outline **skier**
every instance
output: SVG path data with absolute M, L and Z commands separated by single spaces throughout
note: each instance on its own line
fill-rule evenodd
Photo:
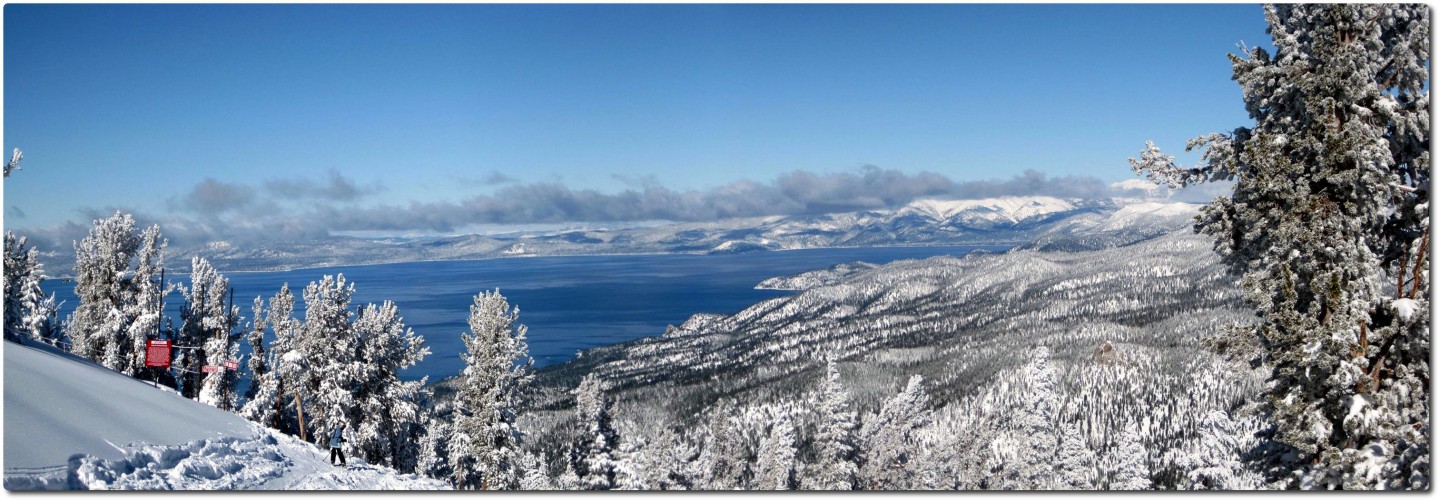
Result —
M 330 442 L 330 458 L 332 466 L 336 465 L 335 461 L 338 455 L 339 461 L 339 466 L 346 466 L 346 462 L 344 454 L 341 449 L 342 445 L 345 441 L 343 434 L 344 425 L 338 425 L 333 429 Z

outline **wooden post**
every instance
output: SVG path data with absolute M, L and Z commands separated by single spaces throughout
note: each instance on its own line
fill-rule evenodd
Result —
M 309 441 L 306 437 L 306 431 L 303 416 L 303 409 L 301 405 L 301 400 L 298 390 L 294 394 L 298 420 L 300 429 L 300 433 L 302 441 Z
M 277 380 L 277 398 L 275 408 L 275 414 L 272 416 L 271 427 L 278 430 L 279 429 L 279 419 L 283 409 L 283 398 L 280 397 L 283 395 L 283 381 Z

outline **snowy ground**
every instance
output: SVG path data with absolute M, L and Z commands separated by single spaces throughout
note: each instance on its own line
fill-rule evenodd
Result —
M 25 346 L 4 342 L 4 486 L 6 490 L 65 489 L 169 489 L 192 490 L 231 489 L 446 489 L 444 482 L 412 475 L 400 475 L 387 468 L 368 466 L 352 459 L 349 469 L 330 466 L 326 450 L 247 422 L 235 415 L 181 397 L 47 347 Z

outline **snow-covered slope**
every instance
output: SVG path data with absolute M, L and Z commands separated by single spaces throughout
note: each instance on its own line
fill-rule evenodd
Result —
M 960 217 L 973 221 L 986 221 L 994 223 L 1008 223 L 1015 224 L 1052 214 L 1073 211 L 1076 207 L 1068 201 L 1052 197 L 1037 196 L 1033 197 L 1011 197 L 969 200 L 939 200 L 933 199 L 917 200 L 896 211 L 896 216 L 903 216 L 909 214 L 921 214 L 939 221 L 944 221 Z
M 1101 231 L 1116 231 L 1129 228 L 1152 227 L 1168 228 L 1182 226 L 1198 214 L 1200 205 L 1187 203 L 1142 202 L 1124 206 L 1107 217 L 1104 223 L 1101 227 Z
M 332 468 L 320 448 L 253 424 L 237 416 L 154 387 L 46 346 L 22 346 L 8 341 L 4 343 L 4 487 L 8 490 L 58 489 L 443 489 L 444 482 L 362 465 L 347 470 Z

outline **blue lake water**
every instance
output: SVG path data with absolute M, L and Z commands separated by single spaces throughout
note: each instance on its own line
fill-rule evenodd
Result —
M 881 264 L 897 260 L 946 255 L 960 256 L 977 249 L 1004 250 L 1003 246 L 956 246 L 948 247 L 889 247 L 818 249 L 726 255 L 641 255 L 544 257 L 407 263 L 321 268 L 289 271 L 225 273 L 235 291 L 235 302 L 247 320 L 251 315 L 251 306 L 256 295 L 269 299 L 287 282 L 297 297 L 297 317 L 303 318 L 302 289 L 325 275 L 342 274 L 356 286 L 352 306 L 394 300 L 407 325 L 424 338 L 433 354 L 401 374 L 407 380 L 429 375 L 432 381 L 458 374 L 463 369 L 461 333 L 468 329 L 467 319 L 474 294 L 498 287 L 511 304 L 520 308 L 520 323 L 527 325 L 530 352 L 538 367 L 567 361 L 582 349 L 663 334 L 666 324 L 678 325 L 696 313 L 733 314 L 757 302 L 792 292 L 757 290 L 752 287 L 766 278 L 787 275 L 858 260 Z M 77 303 L 71 282 L 47 281 L 46 289 L 65 302 L 60 317 L 67 316 Z M 167 311 L 178 328 L 180 295 L 167 297 Z M 170 274 L 167 279 L 188 280 L 184 275 Z

